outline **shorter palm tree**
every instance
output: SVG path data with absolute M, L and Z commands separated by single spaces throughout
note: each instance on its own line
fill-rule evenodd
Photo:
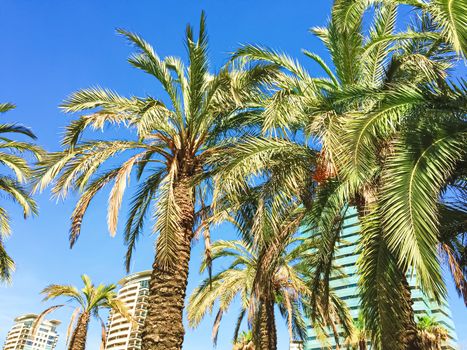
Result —
M 446 329 L 439 324 L 434 317 L 428 316 L 423 316 L 418 319 L 417 327 L 418 329 L 418 337 L 421 343 L 423 349 L 428 350 L 441 350 L 443 342 L 448 339 L 448 333 Z
M 304 211 L 302 207 L 270 192 L 269 181 L 256 187 L 251 187 L 241 196 L 233 200 L 225 198 L 220 201 L 210 220 L 217 222 L 216 214 L 232 223 L 237 230 L 241 240 L 215 242 L 201 264 L 201 273 L 208 267 L 209 275 L 193 293 L 190 298 L 188 308 L 188 319 L 190 326 L 196 327 L 208 312 L 211 313 L 217 301 L 219 306 L 213 328 L 213 339 L 215 344 L 220 323 L 224 314 L 238 295 L 241 300 L 241 309 L 234 332 L 234 344 L 237 340 L 243 319 L 248 315 L 248 324 L 253 332 L 253 342 L 257 350 L 274 350 L 277 346 L 277 337 L 275 319 L 275 312 L 277 308 L 287 323 L 290 340 L 303 339 L 306 335 L 306 326 L 303 318 L 305 314 L 311 321 L 319 334 L 331 327 L 337 337 L 337 326 L 341 325 L 345 335 L 352 332 L 352 320 L 345 302 L 338 298 L 322 278 L 314 278 L 318 269 L 317 265 L 316 246 L 321 243 L 319 239 L 306 239 L 296 236 L 303 221 Z M 220 258 L 231 260 L 231 265 L 211 277 L 211 264 Z
M 99 311 L 103 309 L 108 309 L 121 315 L 133 323 L 133 319 L 125 305 L 117 296 L 115 291 L 116 285 L 112 284 L 106 285 L 100 284 L 96 287 L 87 275 L 82 275 L 81 277 L 85 287 L 79 290 L 74 286 L 70 285 L 59 285 L 53 284 L 46 287 L 41 293 L 45 295 L 44 301 L 61 297 L 65 297 L 69 298 L 67 302 L 77 305 L 71 317 L 67 332 L 67 344 L 69 350 L 85 350 L 87 333 L 91 316 L 93 316 L 100 321 L 102 328 L 102 345 L 105 346 L 106 338 L 105 324 L 99 315 Z M 32 332 L 34 334 L 46 315 L 65 305 L 56 305 L 47 309 L 39 315 L 34 324 Z
M 222 258 L 232 258 L 232 262 L 229 266 L 211 277 L 206 278 L 193 292 L 190 298 L 188 306 L 188 320 L 191 327 L 197 327 L 206 314 L 212 311 L 215 304 L 219 301 L 219 308 L 216 315 L 212 335 L 215 344 L 220 323 L 224 314 L 231 305 L 237 295 L 241 298 L 241 308 L 234 331 L 233 344 L 241 343 L 239 333 L 242 321 L 248 315 L 249 324 L 259 324 L 258 332 L 262 333 L 265 329 L 264 313 L 258 310 L 257 305 L 259 301 L 255 294 L 255 283 L 257 283 L 257 270 L 262 264 L 260 255 L 246 240 L 235 240 L 233 241 L 217 241 L 212 245 L 211 256 L 212 261 Z M 303 264 L 311 260 L 308 255 L 313 253 L 305 252 L 299 241 L 295 239 L 290 241 L 289 247 L 297 245 L 297 248 L 283 250 L 270 284 L 273 289 L 273 301 L 286 321 L 288 327 L 290 339 L 303 339 L 306 334 L 306 327 L 303 317 L 303 313 L 313 319 L 313 326 L 319 335 L 329 328 L 334 332 L 338 333 L 337 326 L 340 325 L 346 334 L 354 334 L 354 328 L 351 324 L 351 318 L 346 304 L 335 295 L 332 290 L 328 290 L 328 298 L 310 303 L 311 294 L 309 278 L 303 274 Z M 208 265 L 205 258 L 201 267 L 202 273 Z M 274 315 L 266 315 L 271 318 L 274 324 Z M 316 312 L 312 312 L 312 308 L 316 308 Z M 278 341 L 274 338 L 273 345 Z
M 240 335 L 238 341 L 234 342 L 233 350 L 255 350 L 255 347 L 253 341 L 253 335 L 251 331 L 246 332 L 244 330 Z
M 28 190 L 25 185 L 32 173 L 30 165 L 23 156 L 27 152 L 31 153 L 36 159 L 40 159 L 42 152 L 41 148 L 28 142 L 22 142 L 11 139 L 8 135 L 23 135 L 35 140 L 36 137 L 31 130 L 23 126 L 15 124 L 6 123 L 0 125 L 0 163 L 5 166 L 8 173 L 4 174 L 0 174 L 0 191 L 9 199 L 21 206 L 25 218 L 31 215 L 37 213 L 37 207 L 35 202 L 31 197 Z M 0 280 L 9 281 L 15 265 L 12 259 L 7 253 L 4 244 L 5 239 L 9 237 L 11 231 L 9 223 L 9 216 L 6 210 L 0 206 Z M 0 103 L 0 113 L 4 113 L 15 108 L 14 104 L 8 103 Z
M 365 325 L 364 318 L 362 313 L 360 313 L 358 319 L 354 320 L 354 331 L 346 339 L 344 345 L 346 345 L 348 349 L 357 350 L 368 350 L 367 344 L 369 337 L 369 332 L 365 329 Z
M 191 327 L 197 327 L 206 314 L 211 311 L 215 303 L 219 300 L 219 307 L 213 327 L 213 341 L 216 343 L 219 326 L 223 315 L 229 308 L 237 295 L 241 297 L 241 309 L 234 332 L 233 342 L 238 343 L 241 324 L 247 314 L 251 324 L 260 324 L 259 329 L 261 333 L 265 327 L 262 327 L 264 314 L 255 307 L 254 289 L 255 279 L 260 261 L 259 252 L 244 240 L 234 240 L 232 241 L 217 241 L 212 246 L 212 261 L 222 258 L 230 257 L 234 260 L 227 268 L 209 278 L 205 279 L 198 288 L 194 290 L 190 298 L 188 308 L 188 319 Z M 305 323 L 302 317 L 300 296 L 307 293 L 308 288 L 298 275 L 291 262 L 292 255 L 284 252 L 281 258 L 281 262 L 272 278 L 271 284 L 273 291 L 274 304 L 278 306 L 288 325 L 291 338 L 295 336 L 302 338 L 305 334 Z M 201 272 L 207 267 L 207 262 L 203 261 Z

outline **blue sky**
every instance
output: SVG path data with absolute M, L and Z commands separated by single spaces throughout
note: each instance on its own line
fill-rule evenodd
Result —
M 98 85 L 114 89 L 125 95 L 160 95 L 160 88 L 153 80 L 129 66 L 126 61 L 131 49 L 115 32 L 115 28 L 123 28 L 137 32 L 153 44 L 160 55 L 176 55 L 184 57 L 183 37 L 186 23 L 197 23 L 202 9 L 207 13 L 212 69 L 219 68 L 240 43 L 259 43 L 286 51 L 293 56 L 300 57 L 301 47 L 324 55 L 321 45 L 307 31 L 310 26 L 325 25 L 332 1 L 301 0 L 290 2 L 276 0 L 236 1 L 215 0 L 207 1 L 192 0 L 166 1 L 151 0 L 127 1 L 120 0 L 90 1 L 52 0 L 44 1 L 22 0 L 2 0 L 0 7 L 0 28 L 2 47 L 0 58 L 0 100 L 18 104 L 18 109 L 1 117 L 6 121 L 15 121 L 32 127 L 47 150 L 58 150 L 61 131 L 72 118 L 61 113 L 57 107 L 66 96 L 77 89 Z M 99 196 L 86 216 L 81 238 L 73 250 L 68 249 L 69 216 L 76 198 L 62 202 L 50 201 L 50 193 L 46 192 L 37 197 L 41 213 L 39 217 L 24 221 L 16 208 L 6 204 L 12 211 L 14 236 L 7 241 L 7 248 L 16 261 L 17 269 L 11 286 L 0 286 L 0 345 L 15 317 L 20 314 L 42 311 L 49 303 L 42 303 L 38 292 L 49 283 L 80 283 L 79 276 L 83 272 L 89 274 L 95 282 L 116 282 L 125 274 L 123 263 L 124 248 L 121 233 L 113 239 L 109 237 L 106 226 L 106 194 Z M 208 319 L 195 331 L 188 329 L 184 348 L 192 350 L 209 350 L 212 319 Z M 449 281 L 450 302 L 460 340 L 467 344 L 467 312 Z M 153 256 L 153 237 L 146 237 L 140 241 L 132 270 L 137 271 L 150 268 Z M 226 316 L 220 331 L 218 349 L 229 349 L 236 308 Z M 197 285 L 202 277 L 197 273 L 203 246 L 200 242 L 194 246 L 188 293 Z M 95 322 L 90 329 L 88 350 L 98 350 L 100 330 Z M 72 310 L 68 308 L 54 314 L 65 323 L 60 329 L 62 337 L 58 348 L 63 348 L 66 325 Z M 279 349 L 288 349 L 288 337 L 282 321 L 278 321 L 279 328 Z M 231 238 L 235 235 L 229 227 L 222 226 L 214 233 L 214 237 Z M 305 65 L 313 72 L 318 73 L 318 69 L 305 61 Z

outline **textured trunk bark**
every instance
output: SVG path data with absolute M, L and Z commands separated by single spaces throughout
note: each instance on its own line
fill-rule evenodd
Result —
M 259 338 L 258 350 L 277 350 L 277 337 L 275 321 L 274 308 L 274 303 L 271 298 L 267 298 L 267 299 L 263 301 L 260 309 Z
M 340 350 L 340 346 L 339 333 L 336 325 L 331 316 L 330 321 L 332 330 L 335 342 L 335 350 Z
M 367 350 L 366 340 L 360 340 L 359 343 L 359 350 Z
M 150 284 L 147 315 L 142 333 L 142 350 L 181 350 L 184 337 L 183 314 L 189 268 L 189 264 L 191 248 L 191 240 L 193 236 L 194 216 L 194 200 L 188 176 L 179 180 L 174 190 L 174 194 L 181 211 L 180 232 L 177 233 L 179 241 L 178 254 L 178 259 L 175 265 L 169 269 L 162 269 L 155 259 Z
M 85 350 L 86 342 L 88 327 L 90 319 L 90 314 L 84 311 L 79 317 L 76 327 L 73 332 L 70 343 L 68 349 L 71 350 Z
M 400 335 L 400 340 L 405 346 L 405 350 L 422 350 L 422 346 L 419 340 L 417 326 L 415 321 L 415 317 L 413 309 L 413 301 L 411 297 L 410 287 L 406 278 L 405 275 L 402 278 L 402 296 L 404 304 L 405 310 L 405 318 L 406 319 L 402 320 L 404 326 L 404 330 Z

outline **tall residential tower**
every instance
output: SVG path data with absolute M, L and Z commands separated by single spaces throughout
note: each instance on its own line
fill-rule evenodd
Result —
M 118 297 L 124 302 L 131 314 L 138 323 L 137 327 L 132 327 L 131 323 L 127 321 L 121 314 L 111 313 L 109 317 L 107 336 L 106 350 L 137 350 L 141 349 L 141 331 L 147 312 L 147 297 L 149 293 L 149 283 L 151 275 L 151 271 L 145 271 L 132 274 L 119 281 L 121 288 L 118 293 Z

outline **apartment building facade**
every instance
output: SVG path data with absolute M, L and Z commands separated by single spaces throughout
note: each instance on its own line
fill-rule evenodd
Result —
M 8 333 L 3 349 L 4 350 L 51 350 L 55 349 L 59 336 L 56 329 L 60 324 L 61 322 L 57 320 L 43 320 L 34 336 L 31 334 L 32 326 L 38 315 L 34 314 L 25 314 L 27 315 L 20 316 L 15 319 L 15 323 Z
M 147 312 L 147 299 L 149 292 L 149 283 L 151 275 L 151 271 L 145 271 L 128 275 L 118 282 L 121 286 L 117 296 L 124 302 L 137 323 L 134 327 L 130 322 L 120 315 L 115 313 L 110 313 L 108 324 L 106 350 L 137 350 L 141 349 L 141 332 Z

